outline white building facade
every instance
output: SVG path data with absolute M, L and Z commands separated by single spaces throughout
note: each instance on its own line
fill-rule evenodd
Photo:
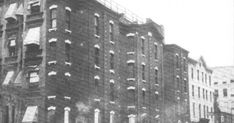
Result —
M 213 72 L 212 78 L 213 80 L 213 84 L 215 91 L 218 95 L 218 97 L 217 101 L 219 105 L 220 110 L 223 112 L 230 113 L 234 114 L 234 80 L 234 66 L 230 66 L 226 67 L 218 67 L 212 68 Z
M 194 60 L 190 58 L 189 59 L 188 67 L 189 77 L 189 89 L 190 109 L 190 113 L 191 121 L 194 122 L 200 122 L 198 121 L 202 118 L 208 119 L 211 121 L 208 123 L 214 123 L 214 116 L 210 115 L 214 110 L 214 89 L 212 85 L 212 70 L 208 68 L 203 58 L 201 56 L 199 60 Z

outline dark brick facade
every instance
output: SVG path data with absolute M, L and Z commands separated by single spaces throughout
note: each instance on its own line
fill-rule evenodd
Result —
M 189 109 L 189 104 L 188 77 L 188 73 L 187 69 L 188 65 L 187 61 L 188 55 L 188 51 L 176 45 L 171 44 L 173 45 L 165 45 L 164 50 L 164 61 L 163 65 L 164 69 L 164 74 L 163 72 L 165 87 L 164 85 L 165 91 L 164 89 L 165 95 L 165 121 L 166 123 L 177 122 L 190 122 Z
M 13 23 L 8 23 L 2 18 L 2 26 L 0 26 L 1 62 L 0 66 L 1 70 L 0 75 L 1 84 L 0 107 L 0 123 L 21 123 L 28 106 L 38 106 L 37 122 L 47 123 L 60 123 L 64 122 L 65 109 L 70 108 L 69 118 L 69 122 L 82 123 L 94 123 L 95 115 L 95 111 L 99 112 L 99 123 L 110 123 L 110 118 L 113 114 L 114 123 L 128 123 L 131 116 L 134 117 L 136 122 L 149 123 L 163 122 L 164 112 L 163 106 L 164 102 L 163 57 L 164 36 L 162 31 L 162 27 L 151 21 L 141 24 L 127 23 L 122 20 L 122 15 L 115 12 L 107 8 L 95 0 L 40 0 L 40 11 L 29 15 L 28 5 L 28 1 L 24 0 L 16 0 L 9 1 L 5 0 L 3 5 L 0 2 L 3 17 L 10 4 L 16 2 L 18 8 L 22 3 L 25 14 L 17 16 L 17 21 Z M 24 45 L 23 42 L 29 29 L 40 25 L 40 40 L 39 44 Z M 16 34 L 16 55 L 9 57 L 7 48 L 8 38 L 10 34 Z M 37 71 L 39 76 L 39 82 L 33 83 L 29 82 L 29 73 Z M 56 28 L 51 28 L 51 9 L 56 8 Z M 8 71 L 14 70 L 14 74 L 8 85 L 2 85 Z M 95 29 L 94 16 L 98 16 L 99 34 L 95 35 L 94 27 Z M 67 29 L 67 10 L 71 13 L 70 29 Z M 95 55 L 97 48 L 99 51 L 99 62 L 97 66 L 95 63 Z M 129 64 L 133 64 L 133 71 L 129 72 Z M 144 40 L 144 56 L 142 53 L 142 40 Z M 50 107 L 56 107 L 55 112 L 49 110 Z M 110 24 L 113 25 L 112 35 L 110 32 Z M 144 66 L 144 76 L 142 65 Z M 68 61 L 67 55 L 70 56 Z M 155 74 L 157 70 L 157 78 Z

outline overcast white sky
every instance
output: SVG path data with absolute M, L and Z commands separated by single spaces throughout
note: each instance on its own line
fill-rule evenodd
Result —
M 189 56 L 194 59 L 198 59 L 202 55 L 209 67 L 218 66 L 227 66 L 234 65 L 234 0 L 113 0 L 140 16 L 140 17 L 153 19 L 156 23 L 164 25 L 165 31 L 165 42 L 168 44 L 177 44 L 190 51 Z

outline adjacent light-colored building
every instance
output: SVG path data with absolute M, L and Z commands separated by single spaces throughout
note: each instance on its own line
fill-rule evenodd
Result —
M 217 92 L 218 97 L 217 101 L 221 112 L 232 113 L 233 113 L 232 109 L 234 108 L 234 66 L 228 66 L 226 67 L 216 67 L 212 68 L 213 72 L 212 78 L 213 82 L 213 84 L 216 94 Z
M 202 118 L 209 119 L 211 123 L 215 122 L 214 121 L 214 117 L 208 114 L 211 114 L 214 110 L 213 104 L 214 100 L 213 96 L 214 90 L 212 84 L 212 70 L 207 67 L 206 63 L 203 58 L 204 57 L 201 57 L 197 60 L 196 60 L 189 58 L 188 62 L 189 82 L 189 87 L 190 107 L 190 113 L 191 121 L 193 122 L 197 122 Z

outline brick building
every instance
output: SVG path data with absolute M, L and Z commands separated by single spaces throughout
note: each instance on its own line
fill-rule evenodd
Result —
M 128 19 L 123 15 L 105 6 L 100 2 L 93 0 L 0 0 L 1 23 L 0 30 L 0 56 L 1 62 L 0 66 L 1 70 L 0 75 L 1 84 L 0 97 L 0 123 L 38 122 L 67 123 L 133 123 L 137 122 L 148 123 L 163 122 L 163 110 L 163 66 L 162 62 L 163 56 L 163 39 L 164 39 L 162 27 L 151 21 L 144 23 L 137 23 Z
M 188 51 L 178 46 L 178 45 L 171 44 L 169 45 L 165 45 L 164 48 L 164 52 L 163 57 L 164 55 L 163 64 L 164 70 L 163 74 L 164 76 L 164 85 L 165 91 L 164 89 L 165 99 L 165 122 L 168 123 L 186 123 L 190 122 L 190 116 L 189 111 L 190 113 L 189 104 L 189 99 L 188 72 Z

